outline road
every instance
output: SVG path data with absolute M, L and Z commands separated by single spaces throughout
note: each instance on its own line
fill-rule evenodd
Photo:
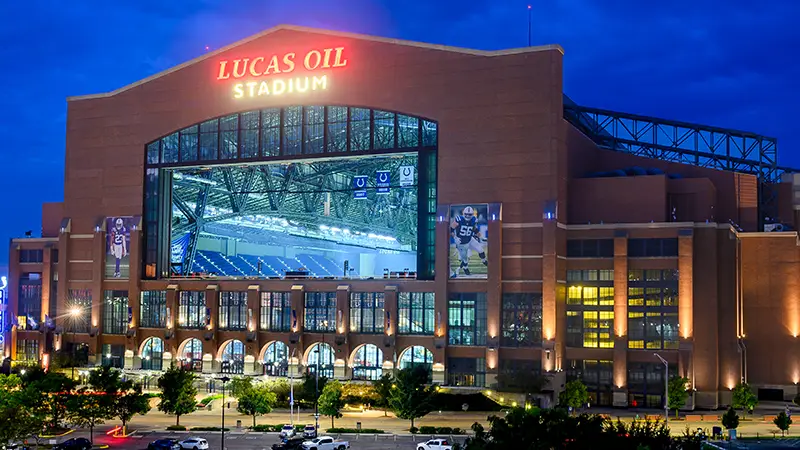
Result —
M 221 444 L 221 433 L 217 432 L 137 432 L 128 438 L 113 438 L 104 434 L 108 427 L 104 427 L 95 433 L 94 439 L 95 445 L 108 445 L 110 450 L 145 450 L 148 443 L 154 440 L 166 438 L 175 439 L 184 439 L 190 436 L 198 436 L 207 439 L 209 443 L 209 450 L 223 450 Z M 402 449 L 415 450 L 415 443 L 427 440 L 430 436 L 405 436 L 345 435 L 340 438 L 349 441 L 353 450 L 383 450 Z M 273 443 L 279 442 L 278 433 L 247 433 L 234 431 L 225 433 L 225 450 L 270 450 Z M 72 437 L 89 437 L 87 432 L 81 431 L 56 439 L 60 442 Z M 455 442 L 463 442 L 464 437 L 456 438 Z

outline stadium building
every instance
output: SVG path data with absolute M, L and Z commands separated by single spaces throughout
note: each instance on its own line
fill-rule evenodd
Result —
M 68 98 L 64 202 L 43 205 L 42 236 L 11 239 L 8 311 L 4 351 L 7 364 L 49 364 L 69 358 L 84 366 L 111 365 L 147 379 L 172 364 L 183 365 L 210 382 L 221 373 L 271 377 L 316 372 L 338 379 L 370 380 L 398 368 L 423 365 L 434 382 L 453 387 L 511 389 L 537 373 L 550 377 L 547 392 L 558 392 L 566 378 L 581 377 L 598 405 L 661 407 L 664 367 L 691 380 L 690 408 L 714 408 L 731 403 L 730 388 L 743 379 L 757 387 L 762 398 L 793 398 L 800 380 L 800 299 L 794 185 L 791 173 L 777 166 L 776 140 L 755 134 L 582 107 L 565 98 L 562 89 L 563 51 L 558 45 L 495 51 L 481 51 L 289 26 L 280 26 L 112 92 Z

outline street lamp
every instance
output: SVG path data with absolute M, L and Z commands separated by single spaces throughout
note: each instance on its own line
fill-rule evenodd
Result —
M 76 307 L 72 307 L 69 312 L 71 318 L 72 332 L 71 353 L 72 359 L 71 364 L 72 368 L 71 373 L 73 381 L 75 378 L 76 351 L 76 346 L 75 342 L 76 338 L 76 323 L 81 313 L 80 308 Z
M 225 428 L 225 385 L 231 378 L 224 376 L 219 379 L 222 381 L 222 415 L 221 438 L 221 450 L 225 450 L 224 440 Z
M 319 414 L 318 409 L 319 387 L 320 360 L 322 356 L 322 350 L 324 346 L 325 342 L 325 332 L 328 326 L 328 320 L 324 320 L 320 323 L 322 331 L 322 340 L 321 344 L 318 344 L 316 349 L 317 357 L 316 365 L 315 382 L 315 430 L 318 434 L 319 426 Z
M 292 360 L 294 359 L 297 348 L 296 347 L 292 349 L 291 356 L 289 360 L 289 368 L 288 366 L 290 381 L 290 424 L 294 427 L 294 400 L 293 387 L 294 375 L 291 371 L 292 367 Z
M 668 394 L 668 385 L 669 381 L 668 376 L 668 362 L 662 357 L 657 353 L 653 354 L 664 364 L 665 370 L 664 374 L 665 386 L 664 402 L 665 416 L 665 424 L 668 425 L 669 417 Z

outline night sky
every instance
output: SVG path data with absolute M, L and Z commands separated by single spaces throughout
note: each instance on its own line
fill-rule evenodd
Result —
M 203 54 L 207 45 L 211 51 L 281 23 L 308 26 L 462 47 L 491 50 L 525 46 L 527 42 L 527 2 L 508 0 L 443 1 L 439 0 L 319 0 L 114 0 L 110 1 L 0 0 L 0 156 L 3 166 L 0 190 L 5 196 L 5 209 L 0 222 L 0 243 L 29 231 L 40 234 L 41 202 L 62 200 L 67 96 L 107 92 L 159 72 Z M 564 90 L 578 104 L 749 131 L 779 138 L 779 164 L 800 167 L 798 127 L 791 111 L 800 104 L 800 30 L 800 0 L 742 1 L 738 0 L 646 2 L 639 0 L 536 0 L 532 2 L 532 45 L 559 44 L 565 49 Z M 6 244 L 0 245 L 0 271 L 8 259 Z

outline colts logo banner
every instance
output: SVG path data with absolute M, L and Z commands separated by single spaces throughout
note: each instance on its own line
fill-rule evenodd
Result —
M 353 179 L 353 189 L 354 187 L 353 196 L 354 199 L 367 199 L 367 191 L 366 189 L 368 176 L 354 176 Z
M 390 171 L 384 170 L 376 171 L 376 183 L 377 189 L 375 193 L 383 195 L 389 194 L 390 190 Z

